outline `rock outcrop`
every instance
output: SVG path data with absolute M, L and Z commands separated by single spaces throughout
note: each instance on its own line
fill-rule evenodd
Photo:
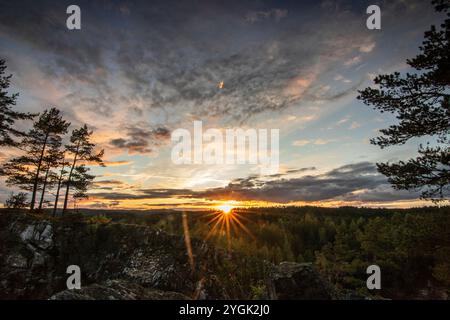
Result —
M 108 280 L 101 285 L 95 284 L 85 287 L 83 287 L 79 290 L 64 290 L 50 297 L 50 300 L 189 300 L 190 298 L 180 293 L 147 288 L 131 282 L 122 280 Z
M 276 266 L 272 269 L 267 286 L 270 299 L 291 300 L 328 300 L 333 298 L 334 294 L 331 286 L 322 279 L 311 263 L 283 262 Z
M 182 293 L 189 296 L 196 291 L 199 275 L 193 274 L 188 261 L 183 237 L 171 236 L 157 230 L 143 226 L 116 223 L 102 224 L 90 224 L 79 219 L 71 218 L 61 220 L 34 216 L 24 213 L 1 210 L 0 219 L 0 299 L 46 299 L 58 292 L 66 289 L 66 270 L 69 265 L 78 265 L 81 270 L 83 287 L 96 284 L 101 288 L 108 284 L 108 280 L 120 279 L 144 288 Z M 214 262 L 215 253 L 201 241 L 192 241 L 193 249 L 198 259 Z M 145 297 L 157 297 L 156 290 L 152 293 L 133 287 L 130 292 L 140 292 Z M 205 265 L 203 277 L 207 277 L 211 266 Z

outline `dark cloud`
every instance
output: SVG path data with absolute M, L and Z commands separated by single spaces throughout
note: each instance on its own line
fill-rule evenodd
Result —
M 356 191 L 363 189 L 374 189 L 386 183 L 386 179 L 376 172 L 376 167 L 371 163 L 364 162 L 343 166 L 320 175 L 307 175 L 299 178 L 287 179 L 281 179 L 266 181 L 253 177 L 247 179 L 234 181 L 224 188 L 218 188 L 207 190 L 203 192 L 195 194 L 195 197 L 201 197 L 212 199 L 255 200 L 264 201 L 280 202 L 284 203 L 292 201 L 316 201 L 336 199 L 340 197 L 344 197 Z
M 130 106 L 131 113 L 127 117 L 142 116 L 144 111 L 151 112 L 161 110 L 175 123 L 187 115 L 196 118 L 220 117 L 223 122 L 243 122 L 264 112 L 278 112 L 298 102 L 316 100 L 321 90 L 319 77 L 334 69 L 336 62 L 346 57 L 370 38 L 357 21 L 361 18 L 350 11 L 323 13 L 319 4 L 307 3 L 301 9 L 289 4 L 275 7 L 257 2 L 183 1 L 134 1 L 119 3 L 112 1 L 77 1 L 82 11 L 82 29 L 75 32 L 68 31 L 65 27 L 67 1 L 16 1 L 2 4 L 0 8 L 0 36 L 27 44 L 36 51 L 39 67 L 51 79 L 67 85 L 70 91 L 65 97 L 68 105 L 78 105 L 107 118 L 114 110 L 114 106 L 136 99 L 143 102 L 140 107 Z M 136 149 L 138 153 L 149 149 L 142 141 L 123 138 L 113 142 L 117 146 Z M 327 98 L 336 99 L 355 91 L 353 87 Z M 224 88 L 219 90 L 216 84 L 224 80 Z M 316 20 L 307 18 L 314 15 L 321 18 Z
M 129 153 L 151 153 L 154 151 L 154 147 L 161 145 L 170 140 L 170 132 L 167 128 L 163 127 L 159 127 L 155 129 L 147 129 L 136 126 L 134 127 L 128 127 L 126 130 L 128 135 L 124 138 L 119 138 L 111 140 L 110 143 L 113 147 L 128 150 Z
M 100 185 L 122 185 L 125 183 L 119 180 L 99 180 L 101 181 L 96 181 L 95 184 Z
M 373 163 L 363 162 L 347 165 L 331 170 L 323 174 L 313 175 L 307 175 L 297 178 L 280 178 L 269 180 L 265 177 L 252 176 L 234 180 L 225 187 L 208 189 L 204 191 L 197 191 L 186 189 L 140 189 L 139 194 L 115 193 L 105 193 L 95 194 L 96 197 L 119 200 L 132 199 L 148 199 L 173 197 L 178 198 L 194 198 L 212 200 L 264 201 L 284 203 L 295 201 L 325 201 L 332 200 L 378 202 L 414 199 L 419 198 L 419 194 L 415 192 L 399 191 L 393 190 L 388 183 L 386 178 L 377 172 L 376 167 Z M 294 171 L 299 172 L 310 170 L 312 168 L 302 168 Z
M 301 173 L 307 171 L 312 171 L 318 169 L 315 167 L 306 167 L 306 168 L 290 169 L 286 171 L 286 174 Z
M 284 173 L 273 174 L 268 176 L 268 177 L 275 178 L 284 176 L 290 174 L 303 173 L 308 171 L 312 171 L 316 170 L 316 167 L 305 167 L 307 168 L 290 169 L 288 170 Z
M 192 194 L 192 190 L 186 189 L 136 189 L 137 194 L 133 194 L 121 192 L 97 193 L 91 193 L 90 195 L 96 198 L 99 198 L 113 200 L 152 199 L 162 198 L 181 197 L 190 197 Z
M 288 10 L 284 9 L 275 9 L 277 8 L 269 10 L 263 11 L 258 11 L 248 12 L 245 17 L 246 22 L 253 23 L 255 23 L 263 20 L 272 19 L 277 22 L 287 16 L 288 12 Z
M 93 184 L 93 188 L 97 190 L 114 190 L 112 189 L 119 187 L 123 187 L 127 185 L 123 182 L 119 180 L 101 180 L 99 181 L 95 181 Z

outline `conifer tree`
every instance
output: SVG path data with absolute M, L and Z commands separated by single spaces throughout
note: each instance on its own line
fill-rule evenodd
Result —
M 361 91 L 358 99 L 380 111 L 395 114 L 400 123 L 381 130 L 382 136 L 372 139 L 371 143 L 380 146 L 381 148 L 404 144 L 412 138 L 426 136 L 433 137 L 426 146 L 420 145 L 417 157 L 408 160 L 395 163 L 377 163 L 378 170 L 386 176 L 396 189 L 417 190 L 422 190 L 422 197 L 427 199 L 440 200 L 448 196 L 450 184 L 450 56 L 450 0 L 432 0 L 437 11 L 446 13 L 447 18 L 438 30 L 434 25 L 425 34 L 425 39 L 420 49 L 420 54 L 406 62 L 418 72 L 413 74 L 409 73 L 402 77 L 398 72 L 391 74 L 377 76 L 374 81 L 378 88 L 367 88 Z
M 6 65 L 4 60 L 0 59 L 0 146 L 17 146 L 17 143 L 14 139 L 15 136 L 20 137 L 24 136 L 24 133 L 14 127 L 16 120 L 32 120 L 36 115 L 28 113 L 24 113 L 16 111 L 12 108 L 16 105 L 18 94 L 9 94 L 8 89 L 10 86 L 10 80 L 13 75 L 5 75 Z
M 6 181 L 8 185 L 18 185 L 23 189 L 31 192 L 30 210 L 34 210 L 38 190 L 42 185 L 45 180 L 41 173 L 46 157 L 51 156 L 48 150 L 58 149 L 61 144 L 61 136 L 66 133 L 70 123 L 63 120 L 59 110 L 53 108 L 44 111 L 34 123 L 33 127 L 22 140 L 20 143 L 20 148 L 25 151 L 25 154 L 10 160 L 3 166 L 3 174 L 8 177 Z M 50 153 L 54 155 L 55 150 Z M 48 158 L 47 161 L 53 161 Z
M 62 162 L 64 153 L 61 149 L 61 141 L 55 141 L 50 147 L 43 161 L 44 176 L 42 184 L 42 188 L 41 197 L 39 203 L 39 210 L 41 210 L 43 206 L 45 198 L 45 194 L 46 190 L 53 187 L 58 181 L 58 176 L 54 169 L 58 169 Z
M 88 129 L 87 125 L 85 125 L 80 128 L 73 130 L 70 139 L 70 144 L 66 145 L 66 151 L 72 155 L 73 159 L 68 172 L 68 176 L 65 182 L 66 189 L 65 194 L 63 210 L 63 214 L 66 212 L 67 208 L 70 190 L 73 189 L 75 198 L 86 197 L 86 191 L 94 176 L 88 174 L 89 169 L 84 165 L 87 163 L 95 163 L 104 166 L 102 159 L 104 153 L 104 149 L 97 153 L 95 153 L 95 144 L 90 141 L 91 136 L 93 132 Z

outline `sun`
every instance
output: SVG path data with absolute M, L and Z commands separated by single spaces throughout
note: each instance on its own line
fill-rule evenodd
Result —
M 226 204 L 218 206 L 219 211 L 220 210 L 225 214 L 229 214 L 234 207 L 233 206 L 228 204 Z
M 233 209 L 238 207 L 238 202 L 233 200 L 229 201 L 227 201 L 223 203 L 216 206 L 215 208 L 220 211 L 223 213 L 221 214 L 225 214 L 227 215 L 231 213 Z
M 243 216 L 242 212 L 236 209 L 241 207 L 240 203 L 234 200 L 230 200 L 214 206 L 214 210 L 206 215 L 211 216 L 208 222 L 210 229 L 206 236 L 205 240 L 207 240 L 214 236 L 220 238 L 225 236 L 228 250 L 231 250 L 231 240 L 233 235 L 237 235 L 239 233 L 240 229 L 254 239 L 254 237 L 248 228 L 244 225 L 244 221 L 250 221 L 248 218 Z

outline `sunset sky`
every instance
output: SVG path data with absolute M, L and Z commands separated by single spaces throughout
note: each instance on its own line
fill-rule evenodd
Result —
M 392 190 L 385 177 L 376 172 L 375 163 L 381 161 L 396 161 L 414 156 L 421 140 L 417 139 L 402 146 L 381 149 L 368 141 L 395 121 L 394 117 L 373 110 L 356 99 L 357 91 L 371 85 L 373 77 L 380 73 L 407 72 L 406 59 L 416 55 L 424 33 L 433 24 L 438 25 L 443 17 L 435 13 L 429 2 L 421 0 L 357 1 L 94 1 L 0 1 L 0 57 L 6 60 L 9 73 L 13 74 L 11 92 L 20 92 L 17 108 L 23 111 L 40 112 L 53 106 L 58 107 L 72 124 L 72 129 L 85 123 L 95 131 L 94 140 L 105 152 L 106 168 L 91 167 L 97 177 L 88 199 L 79 206 L 94 208 L 197 208 L 215 206 L 230 201 L 234 205 L 311 204 L 329 206 L 344 205 L 402 207 L 421 205 L 418 193 Z M 174 165 L 171 159 L 171 132 L 178 128 L 192 129 L 195 120 L 203 122 L 204 128 L 263 128 L 280 130 L 280 169 L 278 174 L 260 175 L 258 165 Z M 382 14 L 382 30 L 366 29 L 366 7 L 371 4 L 379 4 Z M 70 31 L 66 27 L 66 7 L 77 3 L 81 9 L 82 29 Z M 0 202 L 13 190 L 0 181 Z M 14 150 L 1 149 L 0 155 L 3 160 L 14 154 Z

